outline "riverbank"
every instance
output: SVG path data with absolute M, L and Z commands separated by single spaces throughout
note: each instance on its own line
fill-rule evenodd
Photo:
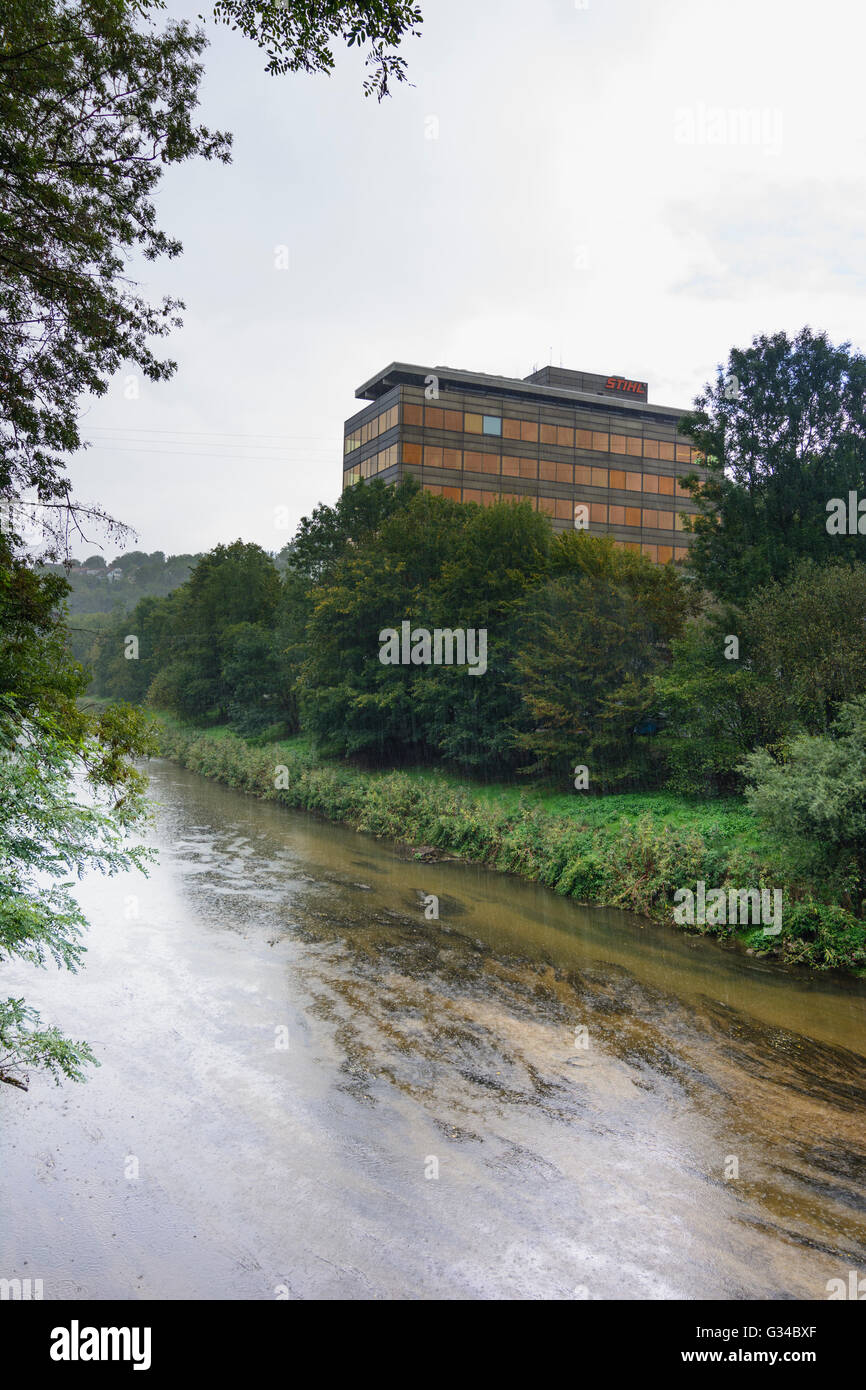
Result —
M 776 890 L 781 882 L 761 848 L 758 829 L 748 809 L 739 801 L 707 802 L 661 793 L 591 797 L 576 791 L 570 797 L 506 785 L 472 785 L 437 770 L 368 771 L 317 757 L 302 738 L 257 745 L 224 728 L 204 729 L 185 726 L 167 715 L 157 716 L 159 753 L 195 772 L 259 798 L 317 814 L 422 851 L 455 856 L 533 880 L 582 903 L 622 908 L 654 921 L 673 923 L 674 893 L 702 882 L 709 888 Z M 768 937 L 762 927 L 701 924 L 684 929 L 737 939 L 748 951 L 816 969 L 866 974 L 866 925 L 839 906 L 820 904 L 785 887 L 780 934 Z

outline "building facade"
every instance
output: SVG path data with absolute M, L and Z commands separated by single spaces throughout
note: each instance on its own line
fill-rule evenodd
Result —
M 640 550 L 658 563 L 682 559 L 691 537 L 683 531 L 683 515 L 697 510 L 678 480 L 690 473 L 706 476 L 697 452 L 676 427 L 685 410 L 649 404 L 645 382 L 548 366 L 521 380 L 440 367 L 430 368 L 394 362 L 359 387 L 355 396 L 370 403 L 344 423 L 344 488 L 363 478 L 380 477 L 389 483 L 414 475 L 425 490 L 454 499 L 488 505 L 499 499 L 529 500 L 559 530 L 581 527 L 595 534 L 611 534 L 617 544 Z

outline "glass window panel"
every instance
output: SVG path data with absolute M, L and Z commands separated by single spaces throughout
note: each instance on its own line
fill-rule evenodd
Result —
M 557 519 L 573 520 L 573 508 L 575 504 L 570 499 L 555 499 L 555 515 Z
M 626 507 L 626 520 L 625 524 L 630 527 L 640 527 L 641 517 L 641 512 L 639 507 Z
M 623 547 L 630 550 L 640 552 L 640 543 L 633 541 L 623 542 Z
M 684 513 L 680 512 L 675 512 L 675 529 L 679 531 L 684 530 L 684 523 L 683 521 Z
M 673 529 L 674 515 L 672 511 L 660 510 L 657 513 L 658 522 L 657 523 L 659 529 L 664 529 L 668 530 Z
M 428 405 L 425 408 L 425 423 L 426 427 L 440 429 L 444 427 L 444 409 Z
M 573 466 L 569 464 L 556 463 L 556 481 L 564 483 L 573 484 Z
M 498 475 L 500 472 L 500 458 L 498 454 L 484 453 L 481 457 L 482 461 L 481 466 L 483 472 Z
M 650 473 L 643 473 L 643 491 L 649 493 L 658 493 L 658 476 Z
M 404 464 L 417 465 L 421 465 L 421 444 L 403 441 L 402 446 L 402 459 Z
M 574 429 L 570 427 L 557 426 L 557 436 L 556 443 L 560 447 L 574 448 Z
M 660 440 L 659 445 L 659 458 L 663 460 L 674 460 L 674 447 L 673 443 L 668 443 Z
M 610 480 L 609 485 L 611 488 L 624 490 L 626 485 L 626 477 L 625 470 L 617 470 L 611 469 L 609 475 Z
M 642 491 L 642 474 L 636 472 L 626 471 L 626 490 Z
M 625 507 L 613 504 L 609 506 L 609 521 L 611 525 L 625 525 Z
M 658 512 L 655 510 L 643 508 L 643 526 L 655 529 L 658 529 Z
M 424 486 L 424 491 L 436 495 L 442 495 L 442 486 L 437 484 L 425 483 Z
M 464 428 L 466 432 L 478 433 L 482 433 L 482 414 L 468 413 L 464 414 Z
M 659 441 L 650 439 L 644 439 L 643 444 L 643 449 L 644 457 L 655 458 L 659 458 Z
M 672 475 L 659 475 L 658 481 L 659 485 L 658 489 L 660 494 L 673 495 L 674 487 L 674 481 Z
M 608 452 L 608 441 L 609 437 L 607 432 L 592 431 L 592 446 L 594 450 Z
M 521 440 L 529 442 L 537 442 L 538 438 L 538 427 L 537 423 L 532 421 L 521 420 L 521 431 L 520 436 Z
M 481 503 L 482 494 L 480 490 L 464 487 L 463 492 L 463 501 L 468 502 Z
M 640 457 L 642 454 L 642 441 L 639 437 L 627 436 L 627 453 L 632 456 Z
M 680 562 L 685 559 L 688 553 L 688 547 L 677 546 L 675 549 L 675 561 Z
M 677 444 L 676 449 L 676 456 L 677 462 L 687 463 L 691 463 L 691 450 L 690 446 L 682 444 Z
M 501 436 L 502 428 L 502 422 L 501 417 L 488 415 L 483 415 L 483 434 Z
M 452 431 L 463 431 L 463 412 L 458 410 L 444 410 L 444 421 L 443 425 L 444 429 Z
M 588 430 L 579 428 L 575 430 L 576 440 L 576 447 L 588 449 L 592 449 L 592 432 Z
M 520 467 L 520 459 L 514 456 L 502 455 L 502 474 L 512 476 L 518 476 Z
M 544 496 L 539 496 L 539 510 L 550 516 L 555 516 L 555 498 Z
M 614 453 L 625 454 L 626 450 L 626 443 L 625 436 L 617 434 L 610 434 L 610 451 Z
M 606 503 L 596 503 L 594 502 L 590 504 L 590 521 L 595 524 L 606 524 L 607 520 L 607 512 L 608 508 Z
M 591 485 L 606 487 L 608 484 L 608 471 L 606 468 L 594 467 L 591 470 Z
M 591 479 L 592 471 L 589 466 L 581 465 L 575 465 L 574 474 L 574 480 L 576 484 L 591 484 Z
M 479 451 L 470 451 L 466 450 L 464 454 L 463 462 L 464 470 L 468 472 L 480 472 L 484 471 L 484 461 L 485 455 Z
M 534 479 L 538 477 L 538 461 L 535 459 L 520 458 L 520 468 L 519 477 Z
M 453 449 L 445 448 L 442 452 L 442 466 L 451 469 L 461 469 L 461 451 Z
M 408 404 L 404 404 L 403 409 L 403 422 L 406 424 L 420 426 L 423 424 L 423 411 L 421 405 Z
M 557 438 L 557 428 L 555 425 L 542 422 L 540 426 L 540 440 L 542 444 L 556 444 Z
M 660 564 L 668 563 L 673 557 L 673 547 L 668 545 L 658 545 L 658 560 Z
M 520 439 L 520 421 L 516 419 L 505 417 L 502 422 L 502 433 L 504 438 L 516 439 Z
M 436 467 L 441 468 L 443 465 L 443 451 L 441 447 L 424 446 L 424 463 L 425 467 Z
M 442 486 L 442 496 L 456 501 L 460 501 L 460 494 L 461 490 L 459 486 Z
M 552 461 L 541 459 L 539 466 L 539 475 L 542 480 L 553 481 L 556 477 L 557 464 Z M 542 425 L 542 432 L 546 428 Z
M 482 490 L 481 496 L 482 498 L 482 504 L 486 506 L 491 506 L 499 500 L 499 493 L 489 490 Z
M 656 563 L 658 560 L 658 546 L 650 543 L 643 543 L 642 548 L 642 553 Z

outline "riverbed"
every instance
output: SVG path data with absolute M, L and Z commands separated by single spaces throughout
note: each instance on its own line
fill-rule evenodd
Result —
M 397 846 L 236 793 L 165 761 L 150 764 L 156 820 L 148 839 L 160 853 L 148 876 L 86 877 L 76 890 L 91 923 L 85 965 L 79 975 L 4 966 L 3 994 L 23 994 L 70 1035 L 89 1039 L 101 1063 L 84 1085 L 55 1085 L 34 1073 L 28 1093 L 0 1085 L 0 1275 L 42 1280 L 44 1298 L 271 1299 L 285 1298 L 826 1299 L 828 1280 L 866 1274 L 866 982 L 804 974 L 615 910 L 583 907 L 538 885 L 457 862 L 418 863 Z

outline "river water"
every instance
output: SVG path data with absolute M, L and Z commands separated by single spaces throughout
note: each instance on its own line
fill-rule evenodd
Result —
M 866 983 L 802 975 L 613 910 L 586 909 L 532 884 L 460 863 L 417 863 L 395 846 L 251 799 L 159 760 L 150 765 L 157 820 L 150 838 L 161 856 L 149 875 L 83 879 L 78 894 L 91 922 L 85 968 L 78 975 L 5 966 L 2 993 L 22 993 L 68 1033 L 91 1040 L 102 1066 L 80 1087 L 33 1077 L 29 1093 L 0 1085 L 0 1275 L 43 1280 L 44 1298 L 306 1298 L 827 1299 L 827 1280 L 866 1274 Z

